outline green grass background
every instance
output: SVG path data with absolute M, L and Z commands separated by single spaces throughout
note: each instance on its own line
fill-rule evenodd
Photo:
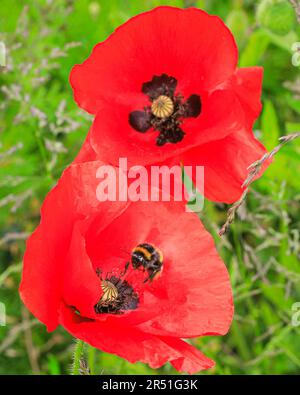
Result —
M 162 4 L 182 7 L 193 5 L 220 16 L 231 28 L 239 45 L 241 66 L 262 65 L 265 69 L 263 94 L 264 110 L 255 128 L 256 134 L 270 150 L 276 145 L 280 136 L 300 130 L 300 89 L 299 68 L 292 65 L 292 43 L 299 41 L 299 25 L 285 21 L 283 12 L 272 16 L 271 24 L 256 17 L 257 1 L 210 0 L 206 1 L 112 0 L 58 0 L 54 1 L 38 0 L 1 0 L 0 17 L 1 40 L 7 46 L 7 67 L 0 72 L 0 302 L 5 303 L 7 315 L 7 326 L 0 326 L 0 374 L 56 374 L 69 373 L 74 340 L 61 328 L 50 334 L 23 306 L 17 293 L 26 238 L 39 222 L 39 210 L 45 196 L 68 164 L 72 161 L 83 142 L 92 119 L 75 105 L 68 79 L 71 67 L 87 57 L 96 43 L 106 38 L 114 29 L 133 15 Z M 226 206 L 206 202 L 201 218 L 215 238 L 217 247 L 229 270 L 235 297 L 235 317 L 229 334 L 224 337 L 210 337 L 193 340 L 193 344 L 217 362 L 216 368 L 201 374 L 300 374 L 300 328 L 291 325 L 292 305 L 300 300 L 299 228 L 300 188 L 299 141 L 295 140 L 283 148 L 263 177 L 253 185 L 252 191 L 227 235 L 220 239 L 216 233 L 226 217 Z M 169 364 L 156 372 L 142 363 L 131 364 L 118 357 L 87 348 L 88 363 L 93 367 L 93 373 L 120 374 L 143 374 L 176 373 Z M 275 31 L 280 23 L 288 33 L 280 36 Z

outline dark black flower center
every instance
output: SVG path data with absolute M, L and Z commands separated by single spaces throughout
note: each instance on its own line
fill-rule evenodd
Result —
M 157 146 L 162 146 L 167 143 L 177 143 L 181 141 L 185 134 L 181 127 L 184 118 L 193 117 L 198 117 L 201 112 L 201 100 L 199 95 L 193 94 L 186 100 L 179 94 L 175 94 L 177 83 L 176 79 L 165 74 L 159 76 L 154 76 L 151 81 L 147 82 L 142 85 L 142 92 L 146 94 L 151 102 L 151 105 L 147 106 L 142 110 L 133 111 L 129 115 L 129 123 L 137 132 L 145 133 L 152 127 L 159 132 L 156 142 Z
M 125 280 L 118 277 L 114 275 L 108 276 L 104 279 L 101 278 L 101 273 L 98 269 L 97 273 L 100 278 L 101 282 L 101 286 L 103 293 L 100 299 L 94 307 L 96 313 L 99 314 L 103 313 L 116 314 L 123 314 L 127 310 L 133 310 L 137 308 L 139 301 L 138 294 L 134 290 L 132 286 Z

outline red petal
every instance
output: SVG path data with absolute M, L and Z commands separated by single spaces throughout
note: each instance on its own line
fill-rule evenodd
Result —
M 127 202 L 98 202 L 95 191 L 99 182 L 96 177 L 96 171 L 104 162 L 97 161 L 90 163 L 71 165 L 63 174 L 57 185 L 47 196 L 41 210 L 41 221 L 39 226 L 28 240 L 24 257 L 24 265 L 20 291 L 22 299 L 31 312 L 52 331 L 57 325 L 57 311 L 62 295 L 62 281 L 64 269 L 64 263 L 70 244 L 74 223 L 86 216 L 91 215 L 101 209 L 102 213 L 100 227 L 105 227 L 115 216 L 120 214 Z
M 81 148 L 79 151 L 79 152 L 73 162 L 74 163 L 78 163 L 96 161 L 97 159 L 97 155 L 93 149 L 90 142 L 91 132 L 93 125 L 92 125 Z
M 204 166 L 204 189 L 205 197 L 214 201 L 228 203 L 232 203 L 238 200 L 243 192 L 242 185 L 247 177 L 249 170 L 247 170 L 248 166 L 258 160 L 266 153 L 266 149 L 254 136 L 252 132 L 241 131 L 230 135 L 221 140 L 207 144 L 186 152 L 184 156 L 181 157 L 183 165 Z M 267 168 L 267 162 L 263 169 Z M 197 180 L 193 179 L 196 184 Z
M 178 89 L 187 97 L 192 94 L 212 89 L 225 80 L 234 72 L 237 62 L 237 49 L 233 36 L 222 21 L 217 17 L 211 16 L 196 8 L 183 9 L 166 7 L 160 7 L 132 18 L 126 23 L 120 27 L 105 41 L 97 45 L 90 56 L 83 64 L 75 66 L 71 72 L 70 81 L 74 91 L 75 99 L 80 106 L 91 113 L 96 114 L 106 102 L 122 104 L 142 99 L 141 88 L 143 83 L 151 80 L 153 76 L 165 73 L 176 78 L 179 84 Z
M 175 368 L 180 371 L 184 371 L 192 374 L 204 369 L 210 368 L 214 366 L 214 362 L 208 358 L 199 351 L 182 340 L 168 337 L 164 337 L 154 336 L 141 331 L 134 327 L 130 327 L 122 326 L 122 328 L 95 321 L 84 321 L 74 314 L 72 310 L 62 305 L 60 319 L 61 324 L 74 336 L 105 352 L 112 353 L 124 358 L 133 364 L 138 361 L 149 364 L 151 368 L 155 369 L 160 367 L 170 361 Z
M 80 223 L 76 223 L 73 229 L 72 239 L 70 245 L 69 252 L 65 260 L 64 268 L 63 291 L 63 298 L 67 305 L 76 307 L 82 317 L 96 318 L 96 314 L 94 310 L 94 306 L 101 297 L 102 293 L 100 281 L 86 252 L 85 240 L 80 229 Z
M 234 90 L 240 102 L 246 117 L 246 127 L 251 130 L 262 109 L 261 96 L 262 91 L 263 71 L 263 67 L 250 67 L 244 68 L 237 69 L 235 73 L 230 80 L 227 81 L 224 85 L 225 88 Z
M 41 222 L 35 231 L 27 241 L 26 249 L 24 257 L 24 264 L 20 289 L 21 298 L 30 311 L 52 331 L 58 324 L 58 319 L 57 312 L 61 297 L 62 275 L 61 277 L 62 268 L 60 263 L 66 253 L 67 248 L 72 229 L 73 213 L 67 209 L 69 205 L 69 197 L 67 192 L 69 185 L 60 181 L 58 185 L 49 193 L 41 209 Z M 65 222 L 58 221 L 58 218 L 64 218 Z

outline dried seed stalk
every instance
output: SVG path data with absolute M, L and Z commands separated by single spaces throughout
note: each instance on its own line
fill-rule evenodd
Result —
M 243 188 L 246 187 L 240 199 L 232 205 L 229 209 L 227 213 L 227 217 L 226 221 L 220 230 L 219 233 L 220 236 L 224 235 L 228 230 L 235 217 L 236 214 L 239 208 L 246 199 L 246 197 L 249 191 L 249 185 L 253 182 L 254 178 L 258 175 L 265 161 L 270 159 L 287 143 L 299 137 L 300 137 L 300 131 L 292 134 L 280 137 L 280 144 L 271 151 L 263 155 L 261 159 L 258 160 L 252 164 L 248 168 L 249 172 L 247 177 L 242 186 Z

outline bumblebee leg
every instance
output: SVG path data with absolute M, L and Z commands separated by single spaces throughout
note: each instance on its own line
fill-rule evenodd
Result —
M 127 262 L 125 265 L 124 271 L 120 273 L 120 277 L 124 276 L 126 274 L 130 264 L 130 262 Z
M 146 283 L 148 281 L 152 281 L 157 273 L 158 272 L 154 271 L 153 272 L 149 274 L 149 276 L 145 279 L 143 283 Z
M 143 282 L 144 283 L 145 283 L 151 280 L 152 278 L 153 273 L 150 273 L 150 275 L 148 271 L 148 276 Z

